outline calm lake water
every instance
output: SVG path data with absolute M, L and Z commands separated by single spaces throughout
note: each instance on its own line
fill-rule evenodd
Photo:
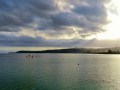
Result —
M 0 55 L 0 90 L 120 90 L 120 55 L 105 55 L 81 54 L 30 54 L 34 56 L 32 57 L 28 57 L 29 54 L 8 54 L 4 55 Z

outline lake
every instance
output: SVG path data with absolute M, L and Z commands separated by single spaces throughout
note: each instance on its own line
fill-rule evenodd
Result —
M 0 90 L 120 90 L 120 55 L 115 55 L 89 54 L 30 54 L 31 55 L 29 58 L 29 54 L 2 54 L 0 56 Z

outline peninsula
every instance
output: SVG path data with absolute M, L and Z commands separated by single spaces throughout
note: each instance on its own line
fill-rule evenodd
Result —
M 15 53 L 81 53 L 86 54 L 84 53 L 93 54 L 120 54 L 119 49 L 120 51 L 120 48 L 70 48 L 66 49 L 59 49 L 49 50 L 35 51 L 18 51 Z

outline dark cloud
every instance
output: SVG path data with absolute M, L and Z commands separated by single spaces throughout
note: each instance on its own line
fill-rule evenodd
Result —
M 97 23 L 86 20 L 88 19 L 84 16 L 80 15 L 73 14 L 75 13 L 63 12 L 65 13 L 60 13 L 53 16 L 52 19 L 54 27 L 58 27 L 59 28 L 65 26 L 75 26 L 76 28 L 76 26 L 83 29 L 85 32 L 87 29 L 88 32 L 95 31 L 97 32 L 98 31 L 102 29 L 98 27 L 99 25 Z
M 52 1 L 54 0 L 45 0 L 47 1 L 39 0 L 35 0 L 37 1 L 31 0 L 19 0 L 21 1 L 17 0 L 1 0 L 0 3 L 2 5 L 0 9 L 0 31 L 5 31 L 3 30 L 7 31 L 9 31 L 8 29 L 6 30 L 5 30 L 5 28 L 2 29 L 2 27 L 6 27 L 10 26 L 11 27 L 21 27 L 21 26 L 23 27 L 28 25 L 28 24 L 33 22 L 35 17 L 41 18 L 39 19 L 45 18 L 47 19 L 50 15 L 53 12 L 51 11 L 55 11 L 57 7 L 56 6 L 54 2 Z M 10 29 L 10 33 L 11 31 Z
M 62 12 L 55 14 L 52 18 L 54 24 L 59 26 L 63 25 L 61 26 L 73 26 L 71 25 L 75 26 L 74 25 L 84 28 L 88 28 L 89 30 L 94 29 L 90 27 L 96 27 L 100 24 L 101 25 L 105 25 L 103 24 L 107 23 L 107 13 L 106 9 L 104 5 L 105 3 L 104 4 L 103 0 L 84 0 L 84 2 L 85 4 L 86 5 L 82 4 L 81 3 L 81 2 L 77 0 L 73 2 L 73 4 L 74 8 L 70 11 L 72 12 Z M 97 27 L 96 30 L 98 29 Z M 82 1 L 83 1 L 83 0 L 80 0 Z M 69 1 L 68 3 L 70 3 Z M 76 2 L 78 3 L 75 3 Z
M 107 23 L 107 19 L 106 21 L 107 17 L 107 14 L 106 9 L 104 5 L 104 1 L 103 3 L 102 0 L 101 1 L 99 0 L 94 1 L 96 0 L 89 0 L 88 2 L 87 0 L 87 5 L 76 6 L 73 10 L 74 12 L 80 14 L 78 15 L 83 15 L 87 20 L 93 23 L 97 23 L 102 24 Z
M 80 17 L 77 15 L 73 13 L 69 12 L 59 12 L 61 13 L 57 13 L 57 14 L 52 16 L 52 20 L 54 25 L 57 26 L 75 26 L 73 25 L 78 26 L 84 26 L 84 22 L 86 22 L 82 20 L 82 17 Z
M 53 0 L 35 0 L 37 1 L 31 0 L 26 0 L 26 2 L 27 2 L 33 7 L 37 9 L 39 9 L 39 11 L 44 11 L 42 12 L 47 11 L 49 12 L 51 10 L 55 10 L 57 7 Z
M 48 40 L 41 37 L 37 37 L 35 38 L 28 36 L 21 36 L 9 35 L 5 35 L 1 34 L 3 35 L 0 34 L 0 42 L 3 42 L 1 43 L 0 44 L 0 46 L 9 47 L 7 46 L 14 47 L 14 46 L 21 47 L 27 47 L 25 46 L 30 47 L 69 47 L 67 48 L 72 47 L 106 47 L 119 46 L 120 44 L 120 43 L 117 42 L 120 41 L 120 40 L 115 41 L 116 40 L 101 40 L 93 39 L 89 40 L 79 39 L 63 40 Z
M 0 44 L 0 46 L 12 46 L 10 47 L 19 46 L 23 47 L 26 46 L 31 47 L 31 46 L 35 47 L 33 46 L 40 47 L 70 47 L 77 46 L 80 42 L 80 40 L 76 40 L 78 39 L 74 40 L 76 39 L 70 40 L 58 40 L 60 41 L 56 40 L 48 40 L 41 37 L 35 37 L 35 38 L 27 36 L 21 36 L 7 35 L 1 35 L 0 33 L 0 42 L 3 42 L 1 43 Z M 81 42 L 82 41 L 84 40 L 81 40 Z
M 2 9 L 8 6 L 6 2 L 4 1 L 6 0 L 0 0 L 0 9 Z
M 74 30 L 70 30 L 73 29 L 69 27 L 77 27 L 76 30 L 78 34 L 79 32 L 80 37 L 82 37 L 84 38 L 97 33 L 104 31 L 102 27 L 103 26 L 107 24 L 107 12 L 105 7 L 105 3 L 108 3 L 109 0 L 64 0 L 64 3 L 67 3 L 65 7 L 70 7 L 63 10 L 59 9 L 63 6 L 59 6 L 59 0 L 58 2 L 54 0 L 0 0 L 0 32 L 7 32 L 4 35 L 0 34 L 0 43 L 1 41 L 0 46 L 49 46 L 74 46 L 75 44 L 78 45 L 79 43 L 83 43 L 84 40 L 76 40 L 79 38 L 68 40 L 62 39 L 57 40 L 56 38 L 47 40 L 41 36 L 36 36 L 35 38 L 26 36 L 18 36 L 12 33 L 15 32 L 19 32 L 21 29 L 21 27 L 24 28 L 28 27 L 36 31 L 41 31 L 47 34 L 52 37 L 63 35 L 69 35 L 69 36 L 74 33 Z M 12 34 L 7 34 L 8 32 Z M 71 9 L 70 6 L 73 6 Z

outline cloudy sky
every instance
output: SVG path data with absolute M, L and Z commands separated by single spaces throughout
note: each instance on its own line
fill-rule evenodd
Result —
M 20 50 L 35 50 L 48 49 L 59 48 L 80 47 L 119 47 L 120 45 L 120 13 L 120 4 L 119 0 L 0 0 L 0 51 L 3 52 L 13 51 Z

